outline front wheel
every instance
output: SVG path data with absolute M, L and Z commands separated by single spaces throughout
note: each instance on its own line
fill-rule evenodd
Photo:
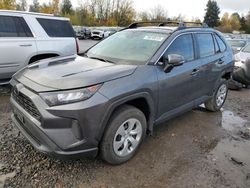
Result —
M 143 140 L 146 134 L 146 119 L 143 113 L 138 109 L 132 106 L 125 105 L 117 110 L 112 116 L 109 122 L 108 128 L 105 133 L 101 145 L 101 158 L 111 164 L 115 165 L 123 163 L 131 159 L 135 154 Z
M 215 112 L 220 110 L 224 104 L 227 97 L 228 89 L 228 84 L 227 80 L 223 79 L 220 82 L 219 86 L 218 86 L 213 95 L 212 99 L 211 99 L 205 103 L 205 107 L 210 111 Z

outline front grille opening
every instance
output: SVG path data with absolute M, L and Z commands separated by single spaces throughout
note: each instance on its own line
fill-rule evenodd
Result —
M 41 121 L 41 116 L 38 110 L 34 104 L 31 100 L 31 99 L 27 97 L 27 96 L 20 92 L 18 92 L 14 90 L 12 93 L 12 96 L 15 101 L 27 112 L 32 116 L 39 121 Z

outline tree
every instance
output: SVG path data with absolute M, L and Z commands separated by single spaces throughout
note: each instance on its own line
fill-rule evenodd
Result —
M 150 13 L 149 15 L 148 11 L 143 11 L 139 13 L 138 17 L 140 21 L 150 21 Z
M 250 11 L 246 17 L 246 31 L 249 35 L 250 34 Z
M 52 13 L 56 15 L 58 15 L 60 11 L 59 10 L 59 0 L 52 0 Z
M 163 21 L 167 20 L 167 10 L 166 10 L 160 5 L 155 6 L 152 10 L 151 8 L 151 12 L 150 16 L 152 21 Z
M 240 21 L 240 17 L 239 14 L 235 14 L 235 13 L 231 15 L 230 20 L 230 24 L 233 31 L 239 31 L 241 27 Z
M 16 10 L 22 11 L 26 11 L 27 9 L 27 4 L 26 0 L 21 0 L 19 1 L 21 2 L 17 3 L 16 8 Z
M 32 12 L 40 12 L 40 5 L 38 1 L 39 0 L 33 0 L 33 4 L 31 6 L 30 4 L 29 11 Z
M 0 0 L 0 9 L 3 9 L 12 10 L 16 9 L 16 1 L 14 0 Z
M 70 0 L 63 0 L 62 5 L 61 11 L 63 15 L 67 15 L 68 13 L 68 15 L 72 14 L 73 10 L 72 9 L 72 5 Z
M 246 19 L 243 15 L 240 20 L 241 27 L 240 30 L 245 31 L 247 30 Z
M 205 18 L 204 16 L 204 22 L 207 23 L 209 27 L 215 27 L 219 26 L 219 20 L 220 20 L 219 16 L 220 12 L 220 8 L 218 6 L 217 2 L 213 0 L 209 0 L 206 6 L 208 8 L 204 9 L 206 10 Z
M 222 32 L 228 33 L 232 32 L 232 27 L 230 21 L 229 15 L 226 11 L 226 13 L 224 13 L 223 17 L 221 19 L 221 24 L 219 28 L 218 29 Z
M 46 4 L 48 3 L 43 3 L 40 7 L 40 12 L 43 13 L 49 14 L 53 14 L 53 9 L 52 11 L 53 8 L 51 3 Z

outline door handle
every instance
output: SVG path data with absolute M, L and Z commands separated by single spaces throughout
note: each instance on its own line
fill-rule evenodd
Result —
M 20 47 L 28 47 L 32 46 L 32 44 L 21 44 Z
M 201 70 L 197 69 L 194 69 L 191 74 L 193 76 L 197 75 L 197 73 Z
M 217 62 L 217 64 L 223 64 L 224 62 L 223 58 L 225 57 L 221 57 Z
M 225 62 L 221 59 L 219 59 L 217 63 L 219 64 L 223 64 Z

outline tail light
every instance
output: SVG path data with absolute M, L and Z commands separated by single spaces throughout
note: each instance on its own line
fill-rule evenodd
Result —
M 77 55 L 78 53 L 79 55 L 79 42 L 78 38 L 75 38 L 76 44 Z

